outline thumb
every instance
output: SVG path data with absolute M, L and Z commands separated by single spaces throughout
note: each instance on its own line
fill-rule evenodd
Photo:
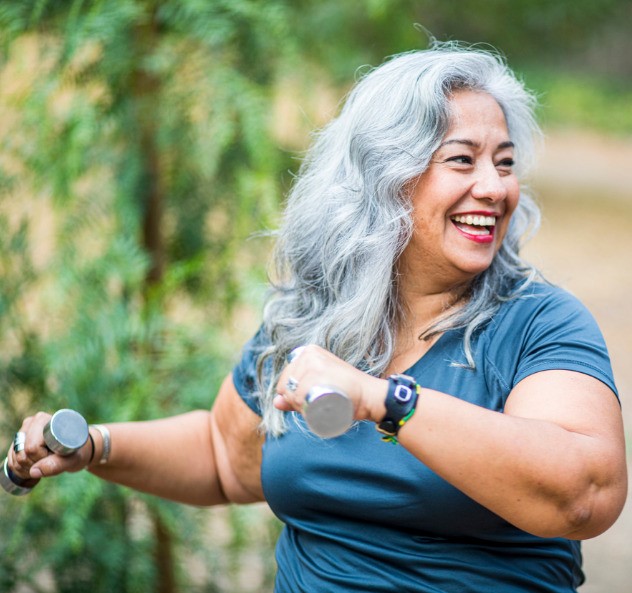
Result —
M 34 464 L 30 469 L 30 474 L 31 478 L 53 477 L 71 469 L 73 464 L 69 463 L 68 459 L 55 454 L 51 454 Z

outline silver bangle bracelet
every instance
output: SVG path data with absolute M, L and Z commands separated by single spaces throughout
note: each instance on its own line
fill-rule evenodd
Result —
M 110 433 L 108 428 L 103 425 L 97 424 L 92 424 L 91 427 L 95 429 L 100 433 L 102 437 L 103 447 L 101 456 L 99 460 L 99 464 L 103 464 L 107 463 L 110 455 L 111 449 L 111 438 Z

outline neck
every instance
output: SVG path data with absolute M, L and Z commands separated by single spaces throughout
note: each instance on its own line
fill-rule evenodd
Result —
M 442 318 L 448 315 L 463 303 L 467 293 L 466 286 L 458 290 L 438 292 L 428 292 L 400 287 L 401 314 L 396 334 L 396 344 L 393 357 L 386 373 L 402 372 L 413 364 L 429 350 L 441 335 L 437 333 L 427 339 L 423 334 Z
M 402 337 L 407 334 L 416 338 L 422 335 L 438 321 L 452 312 L 463 301 L 468 287 L 458 286 L 449 291 L 435 292 L 427 292 L 402 288 L 400 294 L 402 305 L 402 317 L 400 331 Z
M 474 277 L 454 269 L 445 269 L 440 265 L 434 266 L 429 271 L 427 265 L 418 264 L 425 258 L 414 258 L 404 251 L 397 264 L 397 277 L 399 298 L 405 318 L 402 322 L 408 327 L 413 325 L 422 332 L 433 324 L 457 304 L 461 302 L 468 292 Z

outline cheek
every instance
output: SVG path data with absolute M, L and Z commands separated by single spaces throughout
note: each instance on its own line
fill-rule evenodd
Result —
M 498 244 L 499 246 L 506 234 L 512 217 L 519 203 L 520 190 L 518 185 L 516 182 L 515 186 L 509 189 L 508 197 L 506 201 L 506 209 L 501 226 L 497 229 L 498 233 L 497 234 Z
M 518 205 L 520 197 L 520 185 L 515 175 L 511 175 L 508 179 L 507 184 L 507 210 L 512 213 Z

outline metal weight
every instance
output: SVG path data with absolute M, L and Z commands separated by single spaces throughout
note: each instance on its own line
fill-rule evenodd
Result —
M 44 439 L 48 448 L 53 452 L 59 455 L 64 456 L 70 455 L 85 445 L 88 439 L 88 424 L 81 414 L 71 409 L 63 409 L 56 412 L 44 428 Z
M 39 479 L 24 479 L 12 473 L 8 465 L 8 458 L 5 457 L 0 475 L 0 484 L 6 492 L 15 496 L 20 496 L 28 494 L 39 481 Z
M 54 414 L 44 428 L 43 432 L 44 440 L 48 449 L 52 452 L 62 456 L 68 456 L 84 446 L 88 439 L 88 424 L 82 415 L 72 409 L 61 409 Z M 7 464 L 9 459 L 5 458 L 0 476 L 0 484 L 4 490 L 10 494 L 17 496 L 28 494 L 37 483 L 39 479 L 23 479 L 13 473 Z
M 322 385 L 315 385 L 307 392 L 303 410 L 303 415 L 308 426 L 311 431 L 322 438 L 333 438 L 344 434 L 351 426 L 353 422 L 353 404 L 347 394 L 337 387 Z M 288 362 L 295 360 L 300 354 L 304 347 L 297 347 L 288 354 Z
M 308 391 L 305 402 L 303 414 L 306 422 L 311 431 L 322 438 L 332 438 L 344 434 L 351 426 L 353 422 L 353 405 L 349 397 L 339 388 L 321 385 L 315 385 Z

